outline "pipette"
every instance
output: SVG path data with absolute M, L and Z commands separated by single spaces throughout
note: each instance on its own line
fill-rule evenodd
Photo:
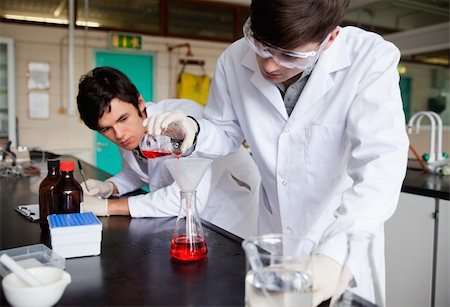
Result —
M 80 161 L 81 160 L 77 160 L 80 172 L 83 180 L 85 184 L 86 189 L 89 193 L 89 189 L 87 184 L 86 181 L 83 168 L 82 169 L 82 165 Z

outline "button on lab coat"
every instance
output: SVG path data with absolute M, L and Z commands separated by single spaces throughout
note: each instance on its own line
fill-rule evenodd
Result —
M 197 189 L 197 207 L 200 217 L 216 225 L 241 237 L 246 238 L 257 233 L 258 202 L 260 179 L 259 173 L 249 153 L 242 146 L 237 151 L 213 161 L 210 168 L 206 172 Z M 122 159 L 122 168 L 121 172 L 109 179 L 117 186 L 120 195 L 130 192 L 147 185 L 152 192 L 144 195 L 133 196 L 128 199 L 129 210 L 132 217 L 158 217 L 177 216 L 179 212 L 180 198 L 180 190 L 162 161 L 174 157 L 166 157 L 146 160 L 147 168 L 144 172 L 140 167 L 133 152 L 120 148 Z M 172 111 L 176 109 L 197 118 L 201 117 L 203 107 L 192 101 L 176 99 L 178 100 L 164 100 L 157 103 L 150 103 L 146 105 L 147 114 L 151 114 Z
M 261 184 L 259 229 L 261 233 L 276 232 L 293 233 L 319 241 L 324 233 L 329 240 L 321 240 L 320 251 L 342 263 L 346 253 L 346 239 L 343 230 L 349 228 L 366 230 L 376 234 L 375 245 L 377 267 L 383 284 L 384 276 L 383 223 L 394 213 L 406 168 L 408 145 L 397 70 L 400 55 L 398 49 L 378 35 L 353 27 L 344 27 L 333 43 L 320 57 L 290 117 L 287 112 L 278 88 L 261 76 L 255 56 L 243 39 L 231 44 L 219 58 L 207 105 L 204 112 L 204 119 L 200 120 L 201 130 L 198 140 L 197 151 L 214 156 L 224 154 L 238 146 L 246 138 L 261 175 Z M 357 268 L 353 268 L 353 273 L 357 274 Z

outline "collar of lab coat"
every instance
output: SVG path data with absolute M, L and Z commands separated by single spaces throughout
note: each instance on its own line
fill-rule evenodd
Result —
M 298 120 L 298 117 L 306 112 L 322 97 L 332 88 L 334 83 L 332 74 L 337 71 L 345 68 L 350 65 L 350 59 L 349 50 L 345 44 L 346 40 L 345 30 L 341 29 L 340 33 L 336 39 L 327 50 L 323 52 L 315 66 L 290 118 L 288 117 L 283 100 L 278 90 L 274 84 L 264 78 L 260 72 L 255 53 L 249 48 L 241 63 L 244 66 L 252 70 L 254 73 L 250 80 L 255 86 L 272 104 L 286 120 Z

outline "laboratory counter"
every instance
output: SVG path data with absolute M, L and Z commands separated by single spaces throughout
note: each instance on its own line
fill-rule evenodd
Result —
M 443 175 L 427 173 L 416 167 L 416 163 L 414 161 L 410 161 L 406 176 L 404 180 L 402 188 L 402 192 L 445 200 L 450 200 L 450 176 L 443 176 Z
M 64 306 L 204 306 L 244 306 L 245 256 L 241 247 L 241 239 L 205 221 L 203 223 L 208 250 L 208 256 L 206 260 L 190 262 L 180 262 L 170 258 L 169 249 L 176 218 L 132 218 L 123 216 L 99 217 L 103 226 L 101 248 L 101 254 L 96 256 L 65 259 L 65 270 L 71 274 L 72 281 L 57 305 Z M 51 248 L 48 234 L 41 233 L 39 223 L 32 223 L 13 210 L 16 205 L 38 203 L 38 187 L 47 171 L 43 171 L 40 176 L 0 178 L 0 250 L 42 243 Z M 85 163 L 84 170 L 88 178 L 107 179 L 109 175 Z M 2 292 L 0 292 L 0 306 L 8 305 Z M 75 169 L 74 176 L 81 183 L 81 174 Z M 72 160 L 62 156 L 60 159 Z
M 241 247 L 242 239 L 202 220 L 208 247 L 208 258 L 202 261 L 192 262 L 181 262 L 171 259 L 169 255 L 170 243 L 175 224 L 175 218 L 133 218 L 121 216 L 99 217 L 103 225 L 101 249 L 101 254 L 97 256 L 66 259 L 65 270 L 71 274 L 72 282 L 67 288 L 58 305 L 63 306 L 117 306 L 121 305 L 210 306 L 244 306 L 245 256 Z M 17 205 L 38 203 L 38 186 L 47 172 L 43 170 L 40 176 L 0 178 L 0 250 L 41 243 L 51 247 L 49 236 L 41 231 L 38 223 L 32 223 L 13 210 Z M 409 169 L 402 188 L 404 192 L 445 199 L 449 199 L 448 177 L 426 174 L 419 170 Z M 86 177 L 106 180 L 110 175 L 84 162 Z M 3 294 L 0 289 L 0 306 L 8 305 Z M 80 172 L 76 169 L 74 173 L 76 180 L 82 181 Z M 77 161 L 70 157 L 60 157 L 60 159 Z M 45 163 L 40 163 L 41 170 L 46 167 Z

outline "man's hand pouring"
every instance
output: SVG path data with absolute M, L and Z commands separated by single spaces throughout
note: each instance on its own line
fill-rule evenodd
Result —
M 172 112 L 166 112 L 152 115 L 143 121 L 143 126 L 148 128 L 147 129 L 148 134 L 155 135 L 167 135 L 174 139 L 184 140 L 183 141 L 180 148 L 183 155 L 195 144 L 200 129 L 196 120 L 190 116 L 186 116 L 183 112 L 177 110 Z

